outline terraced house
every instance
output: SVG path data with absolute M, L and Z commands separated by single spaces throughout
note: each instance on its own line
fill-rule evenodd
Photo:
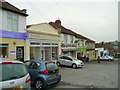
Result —
M 48 24 L 52 25 L 55 29 L 59 30 L 60 34 L 61 48 L 61 55 L 69 55 L 77 58 L 78 56 L 85 57 L 83 56 L 87 56 L 91 59 L 89 60 L 94 60 L 95 58 L 95 41 L 92 40 L 87 38 L 86 37 L 81 35 L 82 34 L 78 34 L 71 30 L 66 28 L 65 27 L 61 25 L 61 21 L 59 20 L 54 21 L 56 22 L 51 22 Z

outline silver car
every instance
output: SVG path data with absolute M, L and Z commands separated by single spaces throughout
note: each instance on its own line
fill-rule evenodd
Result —
M 114 59 L 114 57 L 112 56 L 103 56 L 99 58 L 101 59 L 99 60 L 101 60 L 104 61 L 102 60 L 107 61 L 113 61 Z
M 17 90 L 28 89 L 30 90 L 30 77 L 28 73 L 24 64 L 25 63 L 23 63 L 19 61 L 12 60 L 6 59 L 2 60 L 4 59 L 0 58 L 0 70 L 1 68 L 0 72 L 1 70 L 0 75 L 1 73 L 0 77 L 1 75 L 0 80 L 0 90 L 6 88 L 7 88 L 7 90 L 10 90 L 8 89 L 12 90 Z
M 83 67 L 84 63 L 80 60 L 77 59 L 70 56 L 65 56 L 63 55 L 59 57 L 57 64 L 58 66 L 63 65 L 68 66 L 72 66 L 73 68 L 82 67 Z

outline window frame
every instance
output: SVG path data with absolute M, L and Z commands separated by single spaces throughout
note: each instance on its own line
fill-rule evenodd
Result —
M 19 15 L 12 13 L 8 12 L 7 15 L 7 30 L 12 31 L 18 31 L 19 25 Z M 9 25 L 10 21 L 9 21 L 11 18 L 11 25 Z M 10 14 L 11 16 L 12 17 L 9 16 Z M 16 21 L 16 26 L 15 24 Z M 9 28 L 9 26 L 10 26 L 10 27 Z

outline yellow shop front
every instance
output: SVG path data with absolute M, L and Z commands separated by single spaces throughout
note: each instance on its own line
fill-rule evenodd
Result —
M 60 37 L 56 29 L 53 28 L 53 27 L 46 23 L 42 23 L 42 24 L 31 25 L 28 29 L 27 27 L 27 32 L 29 32 L 29 47 L 30 59 L 41 60 L 57 60 L 59 55 L 59 47 L 60 49 L 59 45 Z

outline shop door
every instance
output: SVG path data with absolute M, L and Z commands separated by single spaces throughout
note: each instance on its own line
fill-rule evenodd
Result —
M 16 59 L 22 61 L 23 63 L 24 59 L 24 47 L 16 47 Z

